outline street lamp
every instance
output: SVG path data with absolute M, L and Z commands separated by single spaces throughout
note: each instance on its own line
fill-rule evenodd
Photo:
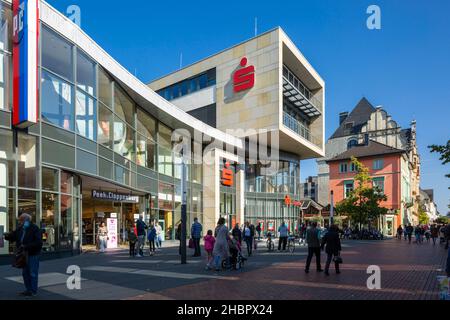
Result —
M 330 202 L 330 226 L 334 224 L 334 191 L 331 191 Z

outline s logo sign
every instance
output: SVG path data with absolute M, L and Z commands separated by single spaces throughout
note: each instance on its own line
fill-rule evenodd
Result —
M 253 88 L 255 84 L 255 67 L 253 66 L 247 66 L 248 60 L 245 56 L 241 61 L 240 63 L 241 69 L 237 70 L 234 75 L 233 78 L 234 92 L 237 93 Z

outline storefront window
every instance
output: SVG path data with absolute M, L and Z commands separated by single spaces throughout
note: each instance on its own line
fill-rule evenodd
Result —
M 114 151 L 124 157 L 130 160 L 134 160 L 134 143 L 135 131 L 131 127 L 127 125 L 117 117 L 114 117 Z
M 96 139 L 96 122 L 97 124 L 96 115 L 96 104 L 94 99 L 80 91 L 77 91 L 76 98 L 76 130 L 78 134 L 89 139 L 94 140 Z
M 81 89 L 93 96 L 96 96 L 96 88 L 95 63 L 85 55 L 77 49 L 77 86 Z
M 169 210 L 173 210 L 174 191 L 174 187 L 175 186 L 167 184 L 161 183 L 159 185 L 159 190 L 158 199 L 159 209 Z
M 37 173 L 38 161 L 36 153 L 37 151 L 37 146 L 36 137 L 20 133 L 18 137 L 18 186 L 26 188 L 37 188 Z
M 137 136 L 137 144 L 136 142 L 137 152 L 136 161 L 138 165 L 149 168 L 155 170 L 156 156 L 156 146 L 155 142 L 139 134 Z
M 42 237 L 43 239 L 43 246 L 42 250 L 45 252 L 55 251 L 56 247 L 56 232 L 57 218 L 59 213 L 58 202 L 58 195 L 51 193 L 42 193 L 42 215 L 41 222 L 40 226 L 43 231 Z
M 143 135 L 148 139 L 152 139 L 150 140 L 156 141 L 156 120 L 144 111 L 138 108 L 137 111 L 137 132 Z
M 112 132 L 113 115 L 111 111 L 107 108 L 101 104 L 99 104 L 98 115 L 98 135 L 97 139 L 98 143 L 106 147 L 111 148 L 113 135 Z
M 17 210 L 18 212 L 18 216 L 19 216 L 24 213 L 26 213 L 32 216 L 32 221 L 35 223 L 39 224 L 40 221 L 37 220 L 38 192 L 26 190 L 20 190 L 19 188 L 18 193 L 18 206 Z
M 14 190 L 0 187 L 0 228 L 2 228 L 4 232 L 9 232 L 15 229 L 16 225 L 16 212 L 14 209 Z M 12 252 L 10 249 L 7 240 L 5 242 L 4 248 L 0 247 L 0 255 L 5 254 Z
M 104 103 L 106 105 L 112 108 L 112 82 L 109 77 L 103 69 L 99 67 L 98 74 L 98 82 L 99 88 L 98 99 Z
M 62 248 L 70 248 L 72 245 L 72 197 L 65 195 L 61 195 L 61 210 L 60 214 L 59 235 L 59 246 Z
M 169 176 L 173 176 L 173 167 L 172 146 L 172 140 L 171 142 L 172 133 L 171 129 L 159 123 L 158 132 L 158 172 Z
M 15 159 L 13 152 L 13 145 L 12 132 L 4 130 L 0 130 L 0 186 L 14 186 L 15 167 L 15 163 L 14 159 Z
M 58 190 L 58 170 L 43 167 L 42 170 L 42 189 L 44 190 L 57 192 Z
M 134 126 L 134 105 L 132 100 L 128 98 L 128 96 L 119 88 L 117 84 L 115 84 L 114 95 L 114 111 L 121 119 L 125 121 L 129 124 L 133 126 Z
M 62 170 L 60 174 L 61 178 L 61 185 L 60 190 L 61 188 L 61 193 L 71 194 L 72 192 L 72 181 L 74 178 L 71 174 L 63 171 Z
M 9 111 L 11 110 L 11 102 L 12 80 L 11 82 L 12 76 L 12 59 L 10 54 L 2 52 L 0 48 L 0 110 Z M 0 39 L 0 41 L 0 47 L 2 44 Z M 2 32 L 0 29 L 0 35 Z
M 42 66 L 51 71 L 61 76 L 70 81 L 73 81 L 73 45 L 52 31 L 50 31 L 47 27 L 43 27 L 41 35 L 41 44 L 42 52 L 41 56 L 42 62 Z
M 73 103 L 73 90 L 72 85 L 42 69 L 41 104 L 41 112 L 42 120 L 46 121 L 65 129 L 73 131 L 74 127 L 74 108 L 72 107 Z

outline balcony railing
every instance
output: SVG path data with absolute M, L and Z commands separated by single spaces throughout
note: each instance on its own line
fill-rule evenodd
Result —
M 287 113 L 285 111 L 283 114 L 283 124 L 288 128 L 297 134 L 316 145 L 320 147 L 321 145 L 320 139 L 318 139 L 311 134 L 309 129 L 306 127 L 299 121 Z
M 320 116 L 322 108 L 322 102 L 316 98 L 314 96 L 298 78 L 285 66 L 283 68 L 283 83 L 284 93 L 285 97 L 291 101 L 294 105 L 298 107 L 306 114 L 311 117 Z

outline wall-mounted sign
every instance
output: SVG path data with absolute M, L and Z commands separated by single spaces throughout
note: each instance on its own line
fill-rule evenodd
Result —
M 233 78 L 233 82 L 234 92 L 237 93 L 248 90 L 254 87 L 255 83 L 255 67 L 251 65 L 247 66 L 249 60 L 245 57 L 241 59 L 240 65 L 241 69 L 237 70 L 234 74 Z
M 38 89 L 38 27 L 39 16 L 38 9 L 38 0 L 13 0 L 13 99 L 13 125 L 20 128 L 25 128 L 37 123 Z
M 221 181 L 222 185 L 229 187 L 232 187 L 234 183 L 233 178 L 233 172 L 230 168 L 230 163 L 226 161 L 225 166 L 221 173 Z
M 110 216 L 110 218 L 117 218 L 117 213 L 111 213 Z
M 139 196 L 135 196 L 123 194 L 119 194 L 117 193 L 104 191 L 92 190 L 92 198 L 97 199 L 111 201 L 123 202 L 132 203 L 139 203 Z
M 303 203 L 303 201 L 296 201 L 292 199 L 289 195 L 286 195 L 284 201 L 286 206 L 292 206 L 290 205 L 297 207 L 302 207 Z

